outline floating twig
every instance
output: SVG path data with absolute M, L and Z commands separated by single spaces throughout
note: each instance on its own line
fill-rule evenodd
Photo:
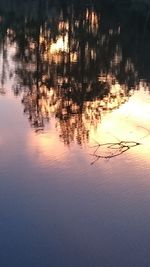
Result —
M 115 142 L 99 144 L 97 141 L 98 144 L 92 147 L 96 147 L 95 151 L 91 155 L 95 157 L 95 160 L 90 164 L 94 164 L 98 159 L 111 159 L 111 158 L 119 156 L 127 151 L 131 148 L 141 145 L 141 143 L 140 142 L 132 141 L 122 141 L 118 142 Z M 115 150 L 114 153 L 110 152 L 109 153 L 108 155 L 103 155 L 98 153 L 98 151 L 100 147 L 104 147 L 105 146 L 108 151 L 111 149 Z
M 119 138 L 111 134 L 118 142 L 109 142 L 100 144 L 98 141 L 94 140 L 97 144 L 91 147 L 96 149 L 94 151 L 91 155 L 95 157 L 95 160 L 90 164 L 94 164 L 98 159 L 110 159 L 114 157 L 116 157 L 126 152 L 130 149 L 137 146 L 142 145 L 142 143 L 138 141 L 126 140 L 124 140 L 120 141 Z M 142 126 L 138 126 L 136 127 L 141 128 L 148 132 L 147 133 L 147 134 L 138 139 L 141 140 L 142 140 L 146 138 L 150 135 L 150 130 Z M 98 153 L 98 150 L 103 147 L 104 147 L 107 149 L 108 155 L 103 155 L 102 153 Z M 113 150 L 114 151 L 113 153 L 109 150 Z

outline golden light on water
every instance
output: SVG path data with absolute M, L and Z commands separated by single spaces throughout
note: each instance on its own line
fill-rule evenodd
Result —
M 89 30 L 94 34 L 96 34 L 98 30 L 99 24 L 99 18 L 95 11 L 88 9 L 86 11 L 86 20 L 89 24 Z
M 90 131 L 90 143 L 94 144 L 96 142 L 100 144 L 111 143 L 115 144 L 121 141 L 130 142 L 136 142 L 141 144 L 136 148 L 136 152 L 141 154 L 149 161 L 150 141 L 150 97 L 149 92 L 144 91 L 142 88 L 138 91 L 136 91 L 130 99 L 118 109 L 113 111 L 107 114 L 103 117 L 101 122 L 100 122 L 96 131 Z
M 64 37 L 62 36 L 59 37 L 56 42 L 53 42 L 50 46 L 50 53 L 53 54 L 61 52 L 68 52 L 68 35 L 67 33 Z

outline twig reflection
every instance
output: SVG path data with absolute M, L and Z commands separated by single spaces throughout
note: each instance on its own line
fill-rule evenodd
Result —
M 130 149 L 130 148 L 135 147 L 141 145 L 141 143 L 134 141 L 121 141 L 119 142 L 106 143 L 100 144 L 98 142 L 98 144 L 94 146 L 92 146 L 96 148 L 93 154 L 90 154 L 94 157 L 95 157 L 94 161 L 92 161 L 91 165 L 93 164 L 100 159 L 110 159 L 114 157 L 116 157 L 124 153 Z M 98 151 L 101 147 L 105 147 L 107 149 L 108 155 L 99 154 Z M 113 153 L 111 150 L 111 149 L 115 151 Z

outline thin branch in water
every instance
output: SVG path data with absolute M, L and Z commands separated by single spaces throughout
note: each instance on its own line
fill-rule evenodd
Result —
M 95 160 L 90 164 L 92 165 L 97 161 L 99 160 L 97 159 L 111 159 L 111 158 L 119 156 L 129 150 L 130 148 L 135 147 L 139 145 L 141 145 L 141 143 L 134 141 L 121 141 L 119 142 L 98 144 L 96 147 L 95 145 L 96 149 L 91 155 L 95 157 Z M 107 155 L 98 154 L 97 152 L 100 147 L 104 146 L 102 147 L 106 146 L 106 149 L 108 149 L 108 153 L 110 149 L 114 149 L 114 153 L 111 153 L 111 152 Z

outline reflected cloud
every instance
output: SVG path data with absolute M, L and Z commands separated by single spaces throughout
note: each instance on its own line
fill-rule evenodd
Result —
M 29 132 L 27 139 L 28 148 L 30 153 L 29 154 L 32 158 L 33 152 L 39 162 L 42 162 L 42 165 L 49 164 L 53 164 L 53 162 L 63 163 L 69 156 L 69 151 L 65 148 L 63 143 L 58 141 L 58 137 L 56 134 L 56 132 L 49 130 L 51 131 L 43 133 L 37 134 L 36 134 L 33 132 Z

